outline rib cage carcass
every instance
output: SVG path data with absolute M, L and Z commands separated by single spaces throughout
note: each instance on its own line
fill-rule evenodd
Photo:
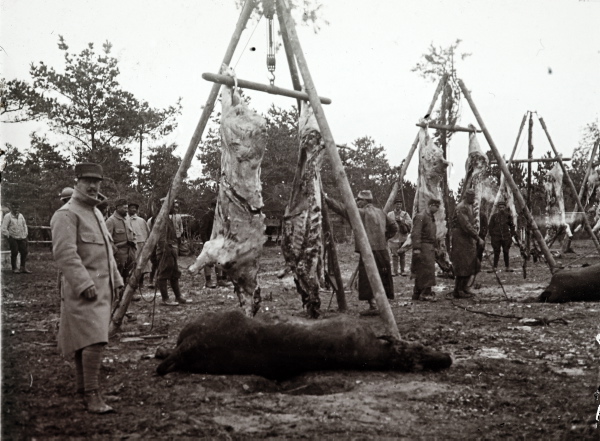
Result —
M 319 316 L 320 301 L 319 294 L 319 276 L 323 258 L 322 227 L 322 207 L 320 171 L 324 149 L 324 144 L 312 109 L 309 103 L 302 102 L 299 123 L 299 132 L 300 144 L 298 162 L 289 203 L 286 207 L 284 218 L 282 249 L 286 262 L 294 273 L 295 284 L 310 317 L 315 318 Z
M 437 231 L 436 256 L 436 262 L 444 272 L 450 272 L 452 268 L 449 258 L 445 243 L 445 239 L 447 232 L 447 226 L 445 217 L 446 209 L 444 202 L 442 187 L 442 179 L 450 162 L 446 161 L 443 157 L 443 152 L 441 148 L 435 145 L 430 137 L 426 128 L 421 128 L 419 134 L 419 162 L 418 169 L 419 173 L 415 197 L 413 207 L 413 218 L 418 213 L 427 208 L 428 202 L 432 197 L 438 199 L 442 202 L 439 209 L 434 216 Z M 412 244 L 410 235 L 402 246 L 402 250 L 408 249 Z M 420 123 L 427 123 L 427 120 L 421 120 Z
M 481 149 L 476 136 L 476 131 L 469 132 L 469 154 L 465 165 L 466 171 L 465 182 L 463 188 L 465 190 L 471 188 L 475 191 L 475 201 L 473 205 L 473 210 L 476 221 L 476 227 L 479 232 L 480 226 L 480 218 L 481 202 L 484 195 L 485 188 L 486 169 L 488 164 L 488 160 Z M 469 128 L 475 129 L 474 125 L 469 125 Z
M 548 173 L 546 182 L 544 182 L 544 187 L 546 194 L 548 215 L 547 226 L 547 231 L 545 241 L 549 244 L 563 229 L 567 237 L 572 237 L 572 233 L 570 227 L 566 221 L 564 200 L 563 193 L 563 172 L 558 162 L 557 162 Z
M 195 272 L 207 265 L 220 264 L 233 284 L 241 306 L 248 317 L 259 311 L 261 299 L 257 278 L 259 259 L 264 241 L 264 215 L 262 211 L 263 203 L 260 179 L 261 164 L 266 145 L 266 121 L 244 103 L 237 90 L 224 85 L 221 96 L 222 105 L 221 128 L 221 173 L 218 198 L 211 239 L 205 243 L 201 253 L 189 270 Z M 233 72 L 230 68 L 226 73 L 233 76 Z

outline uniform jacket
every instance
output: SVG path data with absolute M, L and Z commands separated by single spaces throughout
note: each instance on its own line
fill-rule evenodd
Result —
M 133 232 L 135 236 L 136 243 L 144 243 L 147 239 L 150 233 L 150 229 L 147 223 L 144 219 L 140 217 L 136 214 L 137 215 L 130 216 L 129 218 Z M 138 249 L 139 252 L 139 246 Z
M 24 216 L 20 212 L 16 217 L 10 212 L 3 217 L 2 223 L 2 235 L 16 239 L 22 240 L 23 239 L 27 239 L 28 235 L 28 230 Z
M 411 234 L 412 247 L 416 250 L 421 250 L 423 244 L 435 244 L 437 232 L 437 229 L 433 215 L 426 210 L 423 210 L 414 217 L 414 225 Z
M 511 239 L 511 238 L 515 231 L 515 227 L 510 213 L 506 211 L 503 214 L 499 211 L 492 215 L 489 223 L 488 230 L 491 237 L 497 239 Z
M 456 207 L 453 222 L 451 258 L 455 275 L 463 277 L 472 275 L 476 273 L 478 265 L 477 263 L 476 244 L 479 237 L 476 227 L 476 219 L 473 210 L 473 205 L 468 204 L 462 200 Z
M 58 340 L 59 348 L 64 355 L 93 344 L 107 342 L 113 292 L 117 288 L 123 286 L 123 281 L 118 271 L 112 251 L 112 239 L 106 227 L 102 214 L 94 207 L 99 201 L 86 195 L 75 189 L 71 200 L 54 213 L 51 222 L 53 255 L 59 269 L 62 273 L 61 294 L 61 313 Z M 97 299 L 89 300 L 81 296 L 83 291 L 95 285 Z
M 122 242 L 136 242 L 137 240 L 129 218 L 125 218 L 121 216 L 115 211 L 106 221 L 106 226 L 115 244 L 119 247 L 127 246 Z
M 405 223 L 409 227 L 409 232 L 404 234 L 400 232 L 400 229 L 389 241 L 393 243 L 401 243 L 405 242 L 409 235 L 412 228 L 413 223 L 409 214 L 405 211 L 401 211 L 399 214 L 394 211 L 390 211 L 387 216 L 395 220 L 399 227 L 401 222 Z
M 392 237 L 398 232 L 398 226 L 395 220 L 388 217 L 383 210 L 374 206 L 369 202 L 366 206 L 358 209 L 364 227 L 372 250 L 387 250 L 387 239 Z M 327 202 L 333 211 L 347 219 L 349 219 L 347 212 L 343 204 L 327 197 Z M 358 246 L 355 244 L 355 251 L 359 251 Z

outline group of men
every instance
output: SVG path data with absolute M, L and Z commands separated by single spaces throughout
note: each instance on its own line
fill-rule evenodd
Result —
M 415 215 L 414 219 L 405 211 L 403 201 L 398 198 L 394 204 L 394 210 L 387 214 L 373 205 L 372 192 L 364 190 L 357 195 L 356 202 L 387 298 L 394 299 L 393 276 L 406 276 L 406 264 L 404 244 L 410 235 L 413 252 L 411 271 L 415 279 L 412 300 L 427 300 L 435 298 L 431 288 L 436 284 L 435 272 L 437 232 L 435 216 L 442 202 L 434 197 L 429 200 L 425 209 Z M 494 253 L 494 271 L 496 271 L 501 248 L 504 254 L 504 260 L 507 271 L 511 271 L 509 264 L 509 251 L 515 231 L 515 226 L 503 200 L 498 203 L 498 211 L 492 215 L 488 226 L 485 218 L 482 225 L 474 210 L 475 194 L 474 189 L 467 189 L 462 200 L 456 207 L 452 221 L 451 238 L 452 242 L 451 255 L 455 279 L 455 284 L 452 296 L 459 299 L 472 297 L 473 293 L 469 287 L 469 280 L 480 271 L 486 233 L 489 232 Z M 359 299 L 369 302 L 369 309 L 363 315 L 378 314 L 363 261 L 361 256 L 358 268 L 358 283 Z M 342 203 L 325 196 L 326 204 L 335 212 L 348 219 L 348 215 Z

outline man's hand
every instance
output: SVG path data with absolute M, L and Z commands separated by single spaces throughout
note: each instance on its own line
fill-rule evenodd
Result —
M 85 298 L 89 300 L 93 300 L 96 299 L 97 296 L 95 286 L 92 286 L 83 291 L 81 295 Z

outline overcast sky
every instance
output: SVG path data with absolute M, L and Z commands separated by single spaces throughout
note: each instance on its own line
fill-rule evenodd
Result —
M 400 165 L 417 133 L 416 122 L 426 111 L 436 86 L 410 71 L 432 44 L 445 47 L 461 38 L 460 50 L 473 54 L 458 64 L 458 76 L 464 80 L 499 150 L 509 156 L 524 112 L 534 110 L 543 116 L 558 151 L 569 157 L 580 140 L 583 126 L 600 118 L 600 0 L 515 0 L 511 1 L 461 0 L 446 1 L 426 0 L 326 0 L 322 15 L 329 23 L 317 35 L 308 27 L 298 27 L 299 35 L 318 93 L 334 101 L 324 108 L 336 142 L 341 145 L 367 135 L 385 147 L 391 165 Z M 106 39 L 113 44 L 113 53 L 119 60 L 121 86 L 154 107 L 167 107 L 182 97 L 183 110 L 177 130 L 167 140 L 179 144 L 178 155 L 184 155 L 212 85 L 201 78 L 202 72 L 217 72 L 239 14 L 234 0 L 0 0 L 0 66 L 3 77 L 29 80 L 29 63 L 42 61 L 61 70 L 64 64 L 61 51 L 57 49 L 58 35 L 63 35 L 72 53 L 78 53 L 91 41 L 99 52 Z M 266 23 L 250 23 L 233 58 L 238 78 L 267 83 L 266 54 Z M 463 176 L 469 137 L 464 133 L 455 135 L 449 147 L 449 158 L 454 164 L 450 171 L 450 185 L 454 190 Z M 42 123 L 0 124 L 2 141 L 27 149 L 29 132 L 47 130 Z M 253 108 L 263 113 L 272 104 L 289 108 L 295 100 L 250 91 Z M 276 86 L 292 88 L 283 50 L 277 56 Z M 551 149 L 539 126 L 534 132 L 535 157 Z M 477 124 L 465 100 L 462 105 L 461 125 Z M 518 157 L 526 157 L 526 139 L 523 135 Z M 406 178 L 416 180 L 416 162 Z M 193 162 L 191 176 L 198 174 L 199 164 Z M 479 134 L 481 147 L 489 149 L 483 136 Z

